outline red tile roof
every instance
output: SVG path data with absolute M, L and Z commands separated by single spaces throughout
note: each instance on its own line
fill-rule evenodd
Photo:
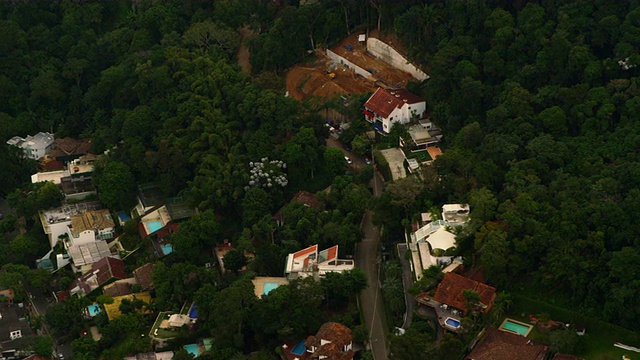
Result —
M 496 295 L 496 289 L 490 286 L 454 273 L 449 272 L 445 274 L 443 279 L 439 285 L 433 298 L 436 301 L 450 306 L 463 311 L 466 311 L 465 303 L 465 299 L 463 295 L 463 290 L 472 290 L 478 293 L 480 296 L 482 304 L 486 305 L 482 312 L 488 312 L 492 306 Z
M 338 245 L 336 245 L 332 247 L 327 249 L 327 257 L 326 261 L 330 261 L 336 259 L 337 259 L 338 253 Z
M 65 168 L 65 164 L 61 161 L 56 160 L 52 160 L 42 164 L 42 170 L 45 171 L 49 171 L 64 170 Z
M 560 353 L 556 353 L 552 359 L 553 360 L 584 360 L 584 358 L 582 358 L 575 356 L 567 354 Z
M 492 328 L 487 328 L 484 335 L 473 349 L 470 354 L 465 357 L 465 360 L 543 360 L 548 352 L 548 346 L 539 344 L 523 336 L 505 332 Z
M 131 294 L 132 292 L 131 284 L 130 283 L 122 282 L 115 282 L 105 286 L 103 289 L 103 293 L 106 294 L 111 295 L 109 296 L 114 297 L 121 296 Z
M 52 157 L 64 156 L 83 155 L 87 153 L 91 150 L 91 141 L 88 139 L 76 139 L 65 137 L 66 138 L 55 139 L 53 148 L 49 154 Z
M 293 254 L 293 257 L 294 259 L 300 257 L 309 255 L 309 254 L 317 252 L 318 247 L 317 243 L 316 245 L 313 245 L 305 249 L 299 251 Z
M 155 264 L 151 263 L 148 263 L 138 268 L 133 271 L 135 277 L 138 283 L 143 291 L 149 289 L 153 284 L 152 275 Z
M 442 152 L 440 148 L 436 146 L 429 146 L 431 147 L 427 147 L 427 151 L 432 159 L 434 160 L 441 155 L 442 155 Z
M 128 276 L 125 270 L 125 266 L 122 260 L 107 256 L 96 262 L 92 266 L 92 271 L 88 274 L 96 273 L 97 281 L 100 286 L 104 284 L 113 278 L 119 279 L 123 279 L 128 277 Z
M 327 322 L 321 326 L 315 336 L 309 336 L 305 344 L 306 348 L 316 347 L 316 351 L 312 353 L 311 358 L 317 358 L 320 356 L 324 356 L 325 358 L 339 360 L 348 360 L 353 359 L 354 353 L 352 350 L 347 351 L 343 351 L 344 347 L 352 343 L 353 339 L 349 328 L 339 323 L 331 322 Z M 322 340 L 331 342 L 322 345 Z
M 417 96 L 403 89 L 395 90 L 387 90 L 379 87 L 364 105 L 364 107 L 385 118 L 386 118 L 397 108 L 401 108 L 406 104 L 412 104 L 419 103 L 424 101 Z

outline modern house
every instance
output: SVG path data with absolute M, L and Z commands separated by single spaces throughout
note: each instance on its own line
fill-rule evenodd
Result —
M 464 359 L 467 360 L 544 360 L 550 347 L 538 343 L 525 337 L 515 334 L 498 330 L 494 328 L 489 327 L 485 329 L 484 334 L 472 350 Z
M 146 184 L 142 184 L 138 186 L 137 203 L 135 207 L 132 211 L 132 218 L 140 217 L 144 215 L 149 211 L 164 204 L 164 195 L 158 185 L 151 183 Z
M 464 290 L 471 290 L 475 292 L 480 296 L 480 300 L 474 307 L 473 311 L 478 311 L 486 313 L 490 310 L 496 297 L 496 288 L 452 272 L 447 272 L 438 286 L 432 300 L 451 308 L 455 309 L 462 314 L 467 313 L 467 307 L 466 300 L 463 294 Z
M 349 328 L 339 323 L 331 322 L 327 322 L 321 326 L 316 335 L 309 336 L 304 344 L 306 347 L 311 359 L 352 360 L 354 355 L 352 344 L 353 337 Z
M 89 210 L 81 214 L 71 216 L 71 223 L 68 227 L 68 232 L 72 245 L 79 245 L 100 240 L 108 240 L 113 239 L 115 232 L 115 223 L 108 209 L 102 209 L 100 210 Z
M 436 126 L 433 122 L 428 119 L 418 120 L 418 124 L 409 127 L 407 130 L 410 136 L 411 141 L 407 143 L 404 139 L 401 138 L 401 146 L 405 147 L 408 146 L 413 151 L 424 150 L 431 146 L 435 146 L 443 137 L 442 130 Z
M 330 248 L 318 252 L 318 245 L 314 245 L 307 248 L 288 255 L 286 264 L 285 273 L 286 277 L 291 280 L 301 277 L 313 276 L 317 279 L 324 277 L 326 273 L 333 272 L 342 272 L 351 270 L 355 267 L 354 260 L 348 260 L 338 259 L 338 244 Z
M 462 225 L 468 221 L 470 209 L 468 204 L 446 204 L 442 206 L 442 219 L 447 222 L 451 226 L 455 226 Z
M 54 141 L 54 135 L 47 132 L 40 132 L 33 136 L 30 135 L 24 138 L 16 136 L 7 141 L 7 144 L 19 147 L 23 150 L 26 157 L 37 160 L 45 156 L 46 153 L 53 147 Z
M 106 256 L 98 261 L 93 263 L 90 271 L 76 279 L 71 285 L 69 289 L 71 295 L 77 295 L 81 297 L 86 295 L 99 288 L 115 280 L 128 278 L 128 276 L 125 271 L 124 261 L 114 258 L 110 256 Z
M 446 266 L 453 260 L 454 256 L 449 252 L 456 247 L 455 235 L 451 232 L 447 222 L 440 220 L 430 222 L 411 234 L 411 249 L 416 248 L 420 255 L 420 260 L 421 266 L 416 268 L 426 269 L 433 265 L 442 266 Z
M 418 120 L 424 117 L 426 109 L 426 102 L 417 96 L 403 89 L 391 90 L 378 88 L 370 98 L 365 102 L 363 111 L 366 119 L 378 130 L 384 133 L 389 133 L 394 123 L 407 124 L 413 120 Z

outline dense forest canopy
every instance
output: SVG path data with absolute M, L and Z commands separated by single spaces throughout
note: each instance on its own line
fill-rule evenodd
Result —
M 349 33 L 377 28 L 396 35 L 403 42 L 411 58 L 426 69 L 431 79 L 409 87 L 426 98 L 431 117 L 445 132 L 442 154 L 420 187 L 408 183 L 390 184 L 385 194 L 374 202 L 377 222 L 384 224 L 387 243 L 402 240 L 408 217 L 444 202 L 470 202 L 473 221 L 459 239 L 458 249 L 470 265 L 484 267 L 490 283 L 504 289 L 535 293 L 637 330 L 640 304 L 638 296 L 640 223 L 635 220 L 640 194 L 640 67 L 640 3 L 599 0 L 482 1 L 437 1 L 344 0 L 312 2 L 252 0 L 201 1 L 4 1 L 0 7 L 0 165 L 11 175 L 0 178 L 0 191 L 13 194 L 13 199 L 29 199 L 18 215 L 27 215 L 56 196 L 36 196 L 45 190 L 24 185 L 36 167 L 4 143 L 13 136 L 52 130 L 57 136 L 89 137 L 96 153 L 110 152 L 98 164 L 94 177 L 102 201 L 114 211 L 130 207 L 135 183 L 157 182 L 167 196 L 182 194 L 202 213 L 175 235 L 176 254 L 170 261 L 160 302 L 172 303 L 171 289 L 182 290 L 181 296 L 214 299 L 234 305 L 235 296 L 249 292 L 246 281 L 231 276 L 213 287 L 207 275 L 189 267 L 206 263 L 200 252 L 229 238 L 256 254 L 251 270 L 261 275 L 279 275 L 284 255 L 313 243 L 334 245 L 349 253 L 360 237 L 359 220 L 369 204 L 368 176 L 345 176 L 341 158 L 324 147 L 327 130 L 312 107 L 284 96 L 281 74 L 294 63 L 304 61 L 314 47 L 331 46 Z M 331 305 L 323 297 L 332 287 L 303 283 L 310 288 L 308 298 L 290 288 L 281 290 L 263 309 L 252 302 L 232 309 L 233 323 L 211 323 L 205 331 L 228 331 L 236 335 L 219 343 L 229 348 L 273 346 L 275 337 L 296 336 L 316 326 L 323 315 L 318 313 L 305 325 L 284 324 L 288 333 L 247 321 L 251 314 L 267 324 L 290 296 L 300 303 Z M 287 186 L 261 187 L 251 184 L 251 164 L 270 160 L 287 163 Z M 278 232 L 271 217 L 300 189 L 318 191 L 331 184 L 332 192 L 320 196 L 325 205 L 322 212 L 290 204 L 281 210 L 288 219 Z M 242 72 L 235 56 L 240 43 L 250 47 L 252 74 Z M 21 243 L 2 243 L 2 254 L 19 253 Z M 118 338 L 114 329 L 102 349 L 108 349 Z M 255 35 L 245 40 L 238 29 L 247 28 Z M 36 254 L 28 254 L 18 260 L 27 264 Z M 179 282 L 187 273 L 194 282 Z

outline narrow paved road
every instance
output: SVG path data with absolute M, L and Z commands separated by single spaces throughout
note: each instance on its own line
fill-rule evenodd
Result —
M 406 312 L 405 313 L 404 322 L 402 328 L 406 330 L 411 324 L 412 319 L 414 311 L 414 307 L 415 303 L 412 295 L 408 293 L 409 288 L 413 285 L 413 275 L 411 271 L 411 267 L 409 261 L 405 257 L 408 247 L 406 243 L 401 243 L 397 245 L 398 255 L 402 265 L 403 271 L 403 283 L 405 295 Z
M 370 332 L 370 346 L 375 360 L 386 360 L 388 356 L 387 335 L 388 329 L 382 296 L 379 285 L 379 269 L 380 263 L 379 252 L 380 230 L 372 224 L 371 219 L 373 212 L 367 211 L 363 219 L 361 228 L 364 234 L 364 240 L 357 244 L 355 260 L 358 267 L 362 269 L 367 277 L 369 287 L 363 291 L 360 297 L 360 301 L 365 322 Z M 371 182 L 372 189 L 375 196 L 381 195 L 383 182 L 379 174 L 376 172 L 374 178 Z

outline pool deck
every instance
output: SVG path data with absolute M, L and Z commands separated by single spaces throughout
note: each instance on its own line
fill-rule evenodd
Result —
M 461 312 L 457 310 L 453 309 L 449 307 L 445 308 L 441 303 L 434 300 L 429 297 L 421 297 L 417 296 L 416 300 L 419 304 L 431 307 L 435 310 L 440 326 L 445 330 L 457 333 L 461 330 L 462 327 L 454 328 L 446 324 L 446 319 L 451 318 L 456 320 L 460 322 L 463 316 Z

